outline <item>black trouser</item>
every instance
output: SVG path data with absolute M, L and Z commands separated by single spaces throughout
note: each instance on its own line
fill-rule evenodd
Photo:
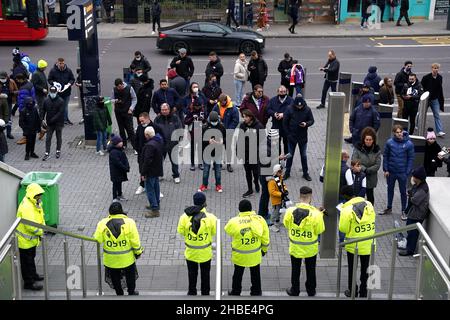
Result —
M 373 206 L 374 204 L 374 188 L 366 188 L 366 192 L 367 200 L 372 203 Z
M 201 295 L 209 295 L 210 289 L 210 276 L 211 260 L 201 263 L 194 262 L 186 259 L 188 271 L 189 287 L 188 294 L 192 295 L 196 295 L 197 291 L 196 287 L 198 274 L 198 268 L 200 265 L 201 275 Z
M 122 182 L 120 181 L 113 181 L 113 199 L 115 199 L 122 195 Z
M 33 153 L 34 153 L 35 147 L 36 137 L 36 133 L 31 133 L 33 134 L 29 134 L 25 135 L 26 139 L 26 154 L 29 155 Z
M 177 178 L 181 175 L 179 174 L 178 157 L 178 153 L 177 151 L 174 160 L 172 157 L 173 146 L 172 148 L 164 152 L 163 157 L 165 161 L 167 154 L 169 157 L 169 159 L 171 163 L 172 172 L 172 176 L 173 178 Z M 174 146 L 177 148 L 178 150 L 178 146 Z
M 262 291 L 261 286 L 260 265 L 256 265 L 258 266 L 250 267 L 251 278 L 251 282 L 250 295 L 261 295 Z M 234 272 L 232 280 L 232 295 L 239 295 L 242 290 L 242 279 L 245 267 L 234 265 Z
M 294 90 L 295 86 L 291 86 L 290 83 L 290 81 L 281 81 L 281 85 L 285 86 L 288 91 L 289 96 L 293 97 Z
M 261 187 L 261 194 L 259 202 L 258 215 L 265 217 L 263 218 L 268 218 L 269 210 L 269 203 L 270 197 L 268 189 L 268 183 L 266 179 L 266 176 L 260 176 L 262 175 L 259 176 Z
M 202 145 L 198 143 L 195 142 L 195 137 L 194 133 L 195 129 L 194 128 L 191 132 L 190 130 L 190 139 L 191 137 L 190 146 L 190 157 L 191 165 L 195 165 L 195 149 L 197 149 L 197 163 L 199 164 L 203 163 L 202 162 L 200 157 L 202 152 Z M 201 133 L 201 131 L 197 130 L 197 132 Z
M 298 21 L 298 17 L 292 17 L 291 15 L 292 20 L 292 24 L 289 28 L 290 31 L 291 29 L 293 33 L 295 30 L 295 26 L 297 25 Z
M 284 155 L 288 154 L 288 140 L 287 135 L 281 135 L 281 139 L 279 141 L 279 154 L 281 155 L 283 153 Z M 282 151 L 281 149 L 282 149 L 281 145 L 281 141 L 283 141 L 283 152 Z
M 325 106 L 325 102 L 327 93 L 329 88 L 331 87 L 331 92 L 336 92 L 337 82 L 338 81 L 333 81 L 325 80 L 323 86 L 321 100 L 321 104 Z
M 36 251 L 36 247 L 34 247 L 27 249 L 23 249 L 19 248 L 22 278 L 25 286 L 29 286 L 33 284 L 37 275 L 35 261 Z
M 46 97 L 47 96 L 37 95 L 36 93 L 36 102 L 38 107 L 38 111 L 39 115 L 41 118 L 42 120 L 43 108 L 43 103 Z
M 409 123 L 409 135 L 413 135 L 415 129 L 417 112 L 418 112 L 418 106 L 417 104 L 413 104 L 405 103 L 403 110 L 403 119 L 408 119 Z
M 125 274 L 125 275 L 127 286 L 127 290 L 129 294 L 134 293 L 136 285 L 136 281 L 135 277 L 136 273 L 136 266 L 134 262 L 133 264 L 125 268 L 113 269 L 115 268 L 109 268 L 110 272 L 112 282 L 117 295 L 123 295 L 124 293 L 121 283 L 122 274 L 122 270 Z M 105 268 L 108 268 L 108 267 L 105 266 Z
M 158 31 L 159 31 L 161 27 L 160 22 L 160 16 L 153 16 L 152 19 L 152 31 L 155 31 L 155 24 L 159 25 L 158 26 Z
M 244 164 L 245 174 L 246 172 L 246 178 L 248 189 L 249 190 L 253 190 L 252 183 L 252 178 L 253 176 L 253 181 L 255 185 L 255 189 L 259 191 L 259 165 L 257 164 Z
M 368 277 L 367 270 L 369 265 L 370 259 L 370 255 L 359 255 L 361 267 L 360 281 L 360 285 L 359 294 L 365 296 L 367 295 L 367 281 Z M 354 254 L 347 252 L 348 272 L 348 289 L 351 290 L 352 286 L 353 263 L 354 255 Z M 356 291 L 354 292 L 358 292 L 358 286 L 356 286 Z
M 400 10 L 400 14 L 398 20 L 397 19 L 397 24 L 400 24 L 401 19 L 404 17 L 408 25 L 412 24 L 411 23 L 409 19 L 408 12 L 408 10 Z
M 49 153 L 51 148 L 51 142 L 54 130 L 55 132 L 56 130 L 56 135 L 57 145 L 56 150 L 59 151 L 61 150 L 62 144 L 62 131 L 63 127 L 61 126 L 48 126 L 46 140 L 46 153 Z
M 255 85 L 259 84 L 260 85 L 263 87 L 264 87 L 264 82 L 266 81 L 261 81 L 257 80 L 259 81 L 254 81 L 250 80 L 252 88 L 252 90 L 254 89 Z
M 419 235 L 419 231 L 416 229 L 412 230 L 407 231 L 407 252 L 413 254 L 415 253 L 416 248 Z M 419 220 L 413 219 L 408 218 L 406 224 L 407 225 L 418 223 L 422 224 L 424 220 L 423 219 Z
M 132 115 L 115 113 L 117 122 L 119 129 L 119 133 L 123 141 L 123 144 L 126 148 L 127 144 L 127 136 L 130 141 L 130 142 L 134 149 L 135 138 L 135 134 L 133 128 L 133 119 Z
M 227 17 L 227 21 L 226 24 L 227 26 L 231 26 L 231 20 L 235 23 L 236 27 L 239 27 L 239 25 L 234 15 L 234 9 L 230 10 L 229 10 Z
M 306 280 L 305 285 L 308 295 L 314 295 L 316 290 L 316 275 L 315 271 L 316 267 L 316 255 L 309 258 L 305 258 L 306 272 Z M 291 285 L 292 285 L 291 289 L 294 294 L 298 294 L 300 291 L 300 276 L 301 270 L 302 258 L 296 258 L 291 255 L 291 264 L 292 268 L 291 275 Z

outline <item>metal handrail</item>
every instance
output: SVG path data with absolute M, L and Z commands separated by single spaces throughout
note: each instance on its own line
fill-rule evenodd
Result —
M 10 238 L 14 233 L 17 227 L 20 223 L 21 222 L 21 218 L 17 218 L 6 233 L 4 237 L 0 240 L 0 252 L 2 252 L 3 248 L 6 247 L 7 244 L 9 244 L 9 240 Z
M 89 237 L 72 233 L 70 232 L 60 230 L 49 226 L 43 225 L 33 222 L 29 220 L 19 218 L 19 222 L 25 224 L 41 229 L 52 233 L 64 235 L 69 237 L 97 243 L 97 239 Z
M 422 246 L 424 241 L 435 259 L 432 263 L 436 262 L 435 266 L 440 268 L 444 274 L 442 274 L 448 278 L 443 280 L 447 283 L 450 281 L 450 269 L 430 238 L 426 231 L 420 223 L 414 223 L 416 224 L 411 224 L 404 227 L 391 229 L 369 236 L 350 240 L 339 243 L 338 248 L 339 248 L 338 259 L 338 273 L 337 282 L 336 297 L 338 298 L 340 294 L 341 266 L 342 249 L 347 245 L 355 243 L 358 245 L 358 242 L 371 240 L 405 231 L 413 230 L 417 229 L 419 232 L 419 253 L 422 260 Z M 392 256 L 390 282 L 388 295 L 388 299 L 392 299 L 393 291 L 393 284 L 395 268 L 395 259 L 397 247 L 395 243 L 395 238 L 392 242 L 393 247 Z M 356 279 L 356 275 L 355 271 L 357 267 L 357 259 L 354 265 L 352 287 L 352 299 L 354 299 L 354 287 Z M 416 291 L 420 289 L 420 275 L 416 281 Z M 418 269 L 419 271 L 422 267 L 420 263 Z M 418 296 L 417 291 L 415 296 Z M 355 252 L 355 258 L 356 256 L 356 251 Z
M 222 243 L 221 234 L 220 219 L 217 219 L 216 224 L 216 277 L 215 296 L 215 300 L 221 300 L 222 292 Z

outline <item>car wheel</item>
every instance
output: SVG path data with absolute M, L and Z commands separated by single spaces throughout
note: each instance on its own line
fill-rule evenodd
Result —
M 182 48 L 185 48 L 189 53 L 189 48 L 186 42 L 182 41 L 178 41 L 173 44 L 173 52 L 176 54 L 180 53 L 177 51 Z
M 250 55 L 252 51 L 256 50 L 256 45 L 254 42 L 250 41 L 243 41 L 240 46 L 240 52 L 242 52 L 246 55 Z

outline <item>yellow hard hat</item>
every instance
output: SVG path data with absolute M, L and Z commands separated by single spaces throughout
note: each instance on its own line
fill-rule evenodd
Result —
M 48 65 L 46 61 L 41 59 L 41 60 L 38 61 L 38 68 L 46 68 Z

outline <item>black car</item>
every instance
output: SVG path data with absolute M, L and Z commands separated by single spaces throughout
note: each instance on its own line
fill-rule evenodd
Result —
M 185 48 L 190 52 L 204 52 L 215 51 L 219 53 L 226 52 L 243 52 L 248 55 L 254 50 L 259 52 L 265 47 L 265 40 L 264 36 L 251 30 L 231 28 L 220 23 L 207 21 L 191 21 L 177 24 L 172 26 L 159 29 L 159 34 L 156 46 L 160 49 L 173 52 L 177 54 L 180 48 Z

